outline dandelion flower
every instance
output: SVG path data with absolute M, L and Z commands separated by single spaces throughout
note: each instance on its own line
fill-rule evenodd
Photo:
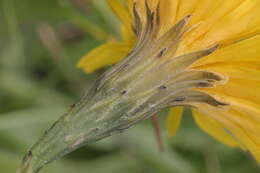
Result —
M 220 0 L 215 1 L 207 0 L 139 0 L 126 2 L 122 0 L 108 0 L 109 4 L 122 22 L 122 41 L 107 43 L 93 50 L 80 60 L 78 66 L 88 73 L 92 72 L 101 67 L 119 62 L 111 71 L 119 71 L 127 76 L 135 70 L 136 78 L 128 79 L 136 81 L 134 92 L 148 92 L 156 87 L 164 91 L 158 91 L 157 102 L 152 103 L 156 104 L 161 100 L 167 106 L 193 106 L 193 118 L 203 130 L 220 141 L 232 147 L 240 147 L 251 152 L 259 162 L 260 160 L 260 72 L 260 18 L 259 14 L 260 6 L 260 0 L 232 0 L 224 3 Z M 170 137 L 174 134 L 179 125 L 182 115 L 182 107 L 171 108 L 167 121 L 167 127 Z M 132 66 L 139 66 L 137 69 Z
M 88 73 L 92 72 L 102 67 L 116 64 L 102 75 L 89 92 L 50 128 L 44 136 L 34 145 L 25 158 L 20 172 L 34 173 L 47 163 L 72 151 L 87 143 L 96 141 L 108 136 L 121 132 L 142 120 L 149 118 L 155 113 L 164 108 L 171 107 L 170 113 L 167 119 L 167 127 L 169 134 L 173 136 L 180 123 L 183 106 L 191 107 L 193 111 L 193 116 L 198 125 L 206 132 L 223 143 L 233 147 L 239 147 L 253 155 L 256 160 L 260 161 L 260 38 L 260 0 L 231 0 L 223 2 L 222 0 L 108 0 L 109 4 L 122 23 L 121 29 L 122 41 L 109 42 L 93 50 L 81 59 L 78 66 Z

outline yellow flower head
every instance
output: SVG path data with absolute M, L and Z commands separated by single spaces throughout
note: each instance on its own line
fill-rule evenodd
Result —
M 260 8 L 260 0 L 198 0 L 107 0 L 111 7 L 118 16 L 122 22 L 122 41 L 107 43 L 97 48 L 81 59 L 78 65 L 88 73 L 107 65 L 117 64 L 106 72 L 95 84 L 90 91 L 49 129 L 46 133 L 31 149 L 26 156 L 18 173 L 35 173 L 46 164 L 74 150 L 87 143 L 94 142 L 110 135 L 121 132 L 142 120 L 150 117 L 155 113 L 166 107 L 176 107 L 171 109 L 167 122 L 167 127 L 170 135 L 174 134 L 181 120 L 182 106 L 192 106 L 194 119 L 202 129 L 220 141 L 230 146 L 239 147 L 251 153 L 260 162 L 260 45 L 260 18 L 259 14 Z
M 107 79 L 113 81 L 124 88 L 125 94 L 129 97 L 133 96 L 141 102 L 149 101 L 150 109 L 179 106 L 191 106 L 193 110 L 193 116 L 195 120 L 202 129 L 220 141 L 230 146 L 239 147 L 252 153 L 259 162 L 260 160 L 260 36 L 260 18 L 259 14 L 260 6 L 260 0 L 231 0 L 223 2 L 222 0 L 108 0 L 109 4 L 122 23 L 122 41 L 114 42 L 109 42 L 93 50 L 81 59 L 78 66 L 88 73 L 92 72 L 101 67 L 118 63 L 106 73 Z M 182 107 L 171 108 L 167 121 L 168 134 L 173 135 L 178 127 L 181 119 Z M 117 78 L 113 76 L 122 76 Z

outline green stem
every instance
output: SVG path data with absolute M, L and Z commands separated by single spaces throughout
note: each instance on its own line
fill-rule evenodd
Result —
M 114 134 L 120 133 L 131 126 L 155 113 L 150 111 L 149 103 L 143 101 L 141 106 L 138 99 L 127 96 L 119 90 L 111 90 L 111 86 L 105 86 L 97 91 L 97 87 L 94 87 L 94 90 L 90 91 L 88 95 L 83 98 L 78 104 L 72 105 L 71 109 L 57 121 L 54 124 L 44 135 L 29 151 L 25 157 L 21 166 L 17 173 L 37 173 L 43 166 L 52 161 L 58 159 L 84 145 L 97 141 Z

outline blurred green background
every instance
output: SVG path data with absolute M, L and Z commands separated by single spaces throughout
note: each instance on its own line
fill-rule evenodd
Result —
M 74 66 L 80 57 L 93 48 L 109 39 L 114 39 L 118 32 L 118 22 L 107 6 L 104 0 L 0 0 L 0 173 L 14 173 L 24 154 L 29 148 L 53 122 L 67 110 L 70 105 L 78 100 L 82 94 L 104 70 L 88 76 Z M 165 152 L 161 153 L 158 151 L 150 121 L 143 122 L 124 133 L 82 148 L 55 162 L 43 169 L 41 173 L 155 173 L 255 173 L 260 172 L 260 168 L 250 156 L 237 149 L 229 148 L 217 142 L 202 132 L 194 123 L 188 109 L 181 127 L 175 139 L 168 139 L 163 128 L 163 133 Z M 161 127 L 165 119 L 165 112 L 160 113 Z

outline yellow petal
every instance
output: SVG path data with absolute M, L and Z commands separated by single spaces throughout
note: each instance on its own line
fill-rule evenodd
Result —
M 260 82 L 251 80 L 234 78 L 230 78 L 228 82 L 224 85 L 220 85 L 212 89 L 212 91 L 225 94 L 231 96 L 237 97 L 255 102 L 260 102 L 260 93 L 255 91 L 260 91 Z
M 203 68 L 199 68 L 201 69 L 209 71 L 213 71 L 217 73 L 221 74 L 230 78 L 244 79 L 248 80 L 260 81 L 260 61 L 259 63 L 255 62 L 249 63 L 240 63 L 232 62 L 228 62 L 226 63 L 222 63 L 209 65 Z
M 194 16 L 192 18 L 190 22 L 190 25 L 192 25 L 200 21 L 204 21 L 204 31 L 202 31 L 202 33 L 206 31 L 210 28 L 210 26 L 216 22 L 219 18 L 223 18 L 226 14 L 237 7 L 243 0 L 230 0 L 224 3 L 223 5 L 223 0 L 213 0 L 215 1 L 209 0 L 200 0 L 194 5 L 196 5 L 195 9 L 193 11 Z
M 198 90 L 200 90 L 208 93 L 214 95 L 219 96 L 223 95 L 240 99 L 247 100 L 253 103 L 260 103 L 260 93 L 258 92 L 256 92 L 260 90 L 260 83 L 259 76 L 253 75 L 251 76 L 249 71 L 249 74 L 245 73 L 242 73 L 241 76 L 245 76 L 245 78 L 237 78 L 229 77 L 229 78 L 228 82 L 223 85 L 217 85 L 216 87 L 212 88 L 202 88 Z M 258 78 L 258 80 L 257 80 L 253 78 Z
M 240 42 L 224 48 L 217 51 L 211 55 L 202 59 L 194 64 L 195 69 L 211 71 L 216 72 L 225 76 L 228 78 L 228 82 L 224 85 L 220 85 L 212 89 L 203 89 L 204 91 L 208 91 L 212 93 L 219 94 L 225 94 L 225 95 L 249 100 L 256 103 L 260 102 L 260 93 L 256 91 L 260 90 L 260 46 L 260 35 L 253 38 L 245 40 Z
M 218 50 L 212 54 L 199 60 L 193 64 L 193 67 L 197 69 L 206 67 L 207 69 L 207 65 L 212 65 L 217 64 L 215 65 L 221 66 L 222 64 L 220 63 L 228 63 L 230 62 L 234 64 L 237 63 L 242 63 L 242 64 L 250 62 L 254 63 L 255 62 L 260 62 L 260 46 L 259 48 L 260 42 L 260 34 L 256 36 L 251 38 L 231 45 L 224 48 L 222 48 Z
M 130 15 L 128 7 L 124 1 L 126 0 L 107 0 L 108 3 L 110 7 L 118 17 L 122 23 L 126 26 L 128 26 L 128 28 L 131 28 L 131 23 L 132 25 L 131 19 L 131 15 Z
M 123 40 L 126 44 L 133 45 L 134 45 L 136 38 L 135 34 L 134 33 L 131 28 L 126 27 L 128 26 L 122 25 L 121 26 L 121 36 Z
M 232 132 L 240 141 L 249 152 L 250 150 L 250 152 L 259 163 L 260 161 L 260 138 L 253 135 L 249 133 L 244 129 L 240 128 L 236 129 L 235 128 Z
M 195 29 L 188 33 L 184 36 L 183 43 L 179 50 L 180 53 L 192 51 L 201 49 L 207 47 L 211 45 L 220 43 L 223 45 L 227 45 L 236 41 L 243 39 L 248 38 L 254 34 L 259 33 L 260 20 L 258 15 L 260 8 L 260 0 L 232 0 L 228 1 L 223 4 L 222 0 L 211 1 L 209 0 L 197 0 L 196 5 L 192 5 L 195 7 L 186 7 L 184 11 L 189 11 L 193 16 L 189 24 L 191 25 L 198 25 Z
M 213 25 L 209 32 L 205 35 L 205 39 L 204 43 L 206 42 L 209 44 L 214 43 L 212 42 L 229 40 L 235 37 L 240 37 L 246 32 L 248 32 L 255 29 L 255 26 L 260 24 L 260 20 L 258 16 L 260 7 L 260 1 L 258 0 L 247 0 L 243 2 L 242 1 L 241 5 L 232 11 L 231 11 L 224 17 Z
M 202 114 L 206 116 L 208 116 L 220 123 L 222 127 L 226 129 L 227 131 L 239 145 L 242 149 L 250 151 L 250 152 L 256 159 L 256 160 L 260 161 L 260 140 L 259 131 L 255 130 L 253 134 L 243 123 L 239 123 L 232 118 L 237 117 L 241 114 L 237 114 L 237 112 L 232 110 L 234 110 L 232 104 L 229 110 L 224 111 L 221 109 L 210 106 L 203 104 L 198 105 L 198 111 Z M 250 118 L 250 116 L 247 117 Z
M 243 99 L 236 97 L 227 95 L 222 93 L 219 93 L 212 91 L 208 93 L 214 96 L 218 99 L 231 105 L 229 109 L 227 110 L 222 110 L 225 114 L 225 112 L 229 115 L 225 115 L 226 117 L 224 118 L 228 118 L 228 121 L 231 121 L 245 128 L 249 132 L 254 135 L 260 137 L 260 107 L 259 103 L 257 103 Z M 221 118 L 221 115 L 217 115 L 220 116 L 217 118 Z M 230 125 L 230 127 L 231 127 L 230 123 L 225 123 Z
M 178 19 L 179 20 L 185 16 L 193 13 L 193 12 L 195 8 L 197 3 L 198 5 L 199 1 L 200 0 L 180 0 L 178 4 L 177 20 Z
M 229 146 L 233 147 L 238 146 L 237 142 L 235 140 L 232 136 L 232 135 L 227 132 L 221 124 L 207 115 L 204 115 L 197 111 L 193 110 L 193 116 L 196 122 L 200 127 L 202 129 L 207 133 L 221 142 Z
M 174 107 L 172 108 L 171 108 L 168 114 L 166 122 L 166 127 L 168 131 L 168 134 L 170 137 L 174 136 L 176 132 L 180 125 L 182 117 L 183 111 L 184 108 L 182 107 Z
M 135 39 L 135 36 L 132 30 L 132 19 L 130 11 L 131 9 L 132 4 L 132 0 L 130 0 L 127 4 L 127 1 L 125 0 L 107 0 L 108 3 L 111 8 L 118 17 L 122 23 L 121 30 L 121 36 L 126 43 L 133 44 Z
M 200 66 L 195 67 L 195 69 L 204 70 L 215 72 L 224 75 L 229 80 L 223 85 L 218 85 L 211 89 L 201 89 L 201 90 L 217 94 L 225 94 L 225 95 L 242 99 L 248 100 L 255 103 L 260 103 L 260 93 L 255 91 L 260 91 L 260 50 L 258 46 L 260 42 L 260 37 L 258 37 L 258 40 L 252 39 L 243 42 L 236 45 L 225 48 L 214 55 L 209 57 L 205 59 L 205 62 L 201 61 L 200 63 L 206 63 Z M 242 44 L 244 46 L 238 46 Z M 246 47 L 250 45 L 252 47 Z M 215 57 L 215 62 L 213 61 Z
M 175 21 L 177 16 L 177 12 L 178 2 L 180 1 L 174 0 L 165 0 L 160 2 L 160 17 L 161 27 L 160 34 L 164 33 L 170 29 Z
M 132 47 L 126 44 L 116 42 L 112 42 L 100 46 L 96 48 L 91 51 L 80 60 L 77 66 L 80 68 L 82 68 L 86 73 L 90 73 L 96 70 L 105 66 L 112 65 L 116 63 L 126 56 L 130 50 L 131 48 Z

